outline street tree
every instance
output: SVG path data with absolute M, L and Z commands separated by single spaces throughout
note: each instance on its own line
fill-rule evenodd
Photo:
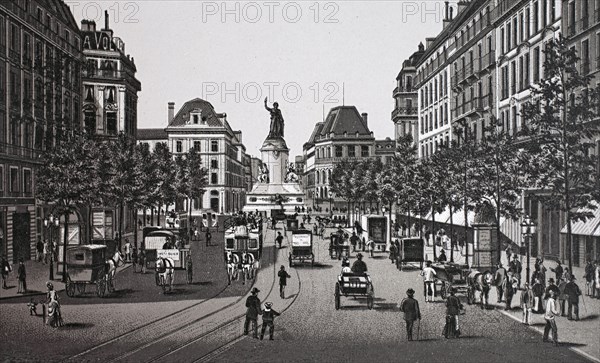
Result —
M 165 206 L 165 217 L 166 215 L 166 209 L 168 205 L 174 203 L 176 198 L 176 191 L 175 184 L 176 172 L 175 163 L 173 159 L 173 156 L 166 143 L 157 143 L 153 152 L 153 157 L 155 161 L 157 174 L 156 175 L 158 183 L 157 206 L 158 204 L 158 220 L 160 225 L 161 206 Z
M 179 161 L 177 181 L 179 195 L 187 199 L 188 213 L 188 221 L 187 225 L 188 231 L 188 236 L 190 236 L 191 216 L 193 201 L 202 197 L 206 190 L 208 183 L 208 170 L 202 166 L 202 160 L 201 155 L 196 148 L 190 148 L 190 149 L 181 160 L 177 158 Z
M 572 222 L 579 220 L 585 220 L 598 205 L 592 202 L 600 200 L 600 185 L 597 167 L 597 156 L 590 152 L 593 146 L 593 140 L 599 134 L 598 115 L 598 89 L 590 88 L 591 76 L 580 72 L 578 62 L 580 60 L 575 49 L 570 46 L 565 38 L 559 37 L 548 42 L 545 50 L 544 77 L 539 83 L 531 88 L 533 100 L 522 107 L 521 115 L 525 123 L 522 134 L 530 139 L 526 146 L 529 156 L 525 162 L 532 188 L 545 190 L 541 199 L 548 208 L 562 211 L 566 215 L 567 229 L 567 246 L 569 255 L 568 262 L 571 271 L 574 255 L 572 239 Z
M 53 148 L 44 151 L 42 155 L 42 162 L 36 174 L 36 192 L 38 198 L 47 204 L 53 205 L 57 213 L 64 216 L 63 250 L 63 261 L 65 261 L 66 253 L 66 246 L 68 245 L 69 225 L 70 214 L 75 212 L 80 205 L 88 204 L 96 198 L 95 193 L 97 189 L 94 167 L 94 155 L 95 143 L 81 135 L 73 135 L 58 139 Z M 66 263 L 63 263 L 63 273 L 62 280 L 66 283 Z

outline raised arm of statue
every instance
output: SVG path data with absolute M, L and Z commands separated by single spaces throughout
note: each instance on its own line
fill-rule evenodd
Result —
M 270 112 L 272 112 L 272 109 L 267 106 L 267 97 L 265 97 L 264 102 L 265 109 Z

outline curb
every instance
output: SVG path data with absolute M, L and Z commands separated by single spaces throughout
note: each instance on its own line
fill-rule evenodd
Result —
M 600 363 L 600 359 L 593 356 L 575 347 L 569 347 L 568 349 L 589 360 L 596 363 Z M 512 315 L 512 314 L 502 310 L 498 310 L 500 313 L 520 323 L 522 323 L 520 319 Z M 527 326 L 528 328 L 538 333 L 542 332 L 534 326 L 528 325 Z

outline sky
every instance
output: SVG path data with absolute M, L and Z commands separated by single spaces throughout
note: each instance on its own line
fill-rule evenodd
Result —
M 127 53 L 134 57 L 142 87 L 138 105 L 138 128 L 167 127 L 167 102 L 175 102 L 176 113 L 186 101 L 199 97 L 209 101 L 217 112 L 225 112 L 232 129 L 243 131 L 243 141 L 249 154 L 259 156 L 261 146 L 269 131 L 269 114 L 263 107 L 264 98 L 268 97 L 269 106 L 274 100 L 279 103 L 285 122 L 285 137 L 292 157 L 302 154 L 302 145 L 308 140 L 316 122 L 322 121 L 330 108 L 344 104 L 356 106 L 359 112 L 369 113 L 369 127 L 377 139 L 395 136 L 390 114 L 393 109 L 392 91 L 403 61 L 417 49 L 419 43 L 438 34 L 442 27 L 443 1 L 246 1 L 113 1 L 66 1 L 78 22 L 84 19 L 95 20 L 99 28 L 104 26 L 104 11 L 108 10 L 114 35 L 125 42 Z

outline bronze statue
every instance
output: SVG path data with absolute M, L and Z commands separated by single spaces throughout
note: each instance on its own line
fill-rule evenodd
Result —
M 264 103 L 266 110 L 270 111 L 271 118 L 270 129 L 269 133 L 268 138 L 279 138 L 279 137 L 283 138 L 284 134 L 284 122 L 281 111 L 278 107 L 278 103 L 276 102 L 273 103 L 273 108 L 269 108 L 267 105 L 267 98 L 265 98 Z

